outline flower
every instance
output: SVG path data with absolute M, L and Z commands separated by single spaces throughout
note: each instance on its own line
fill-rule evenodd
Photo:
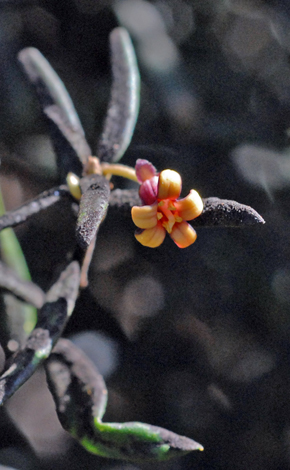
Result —
M 182 183 L 180 175 L 176 171 L 167 169 L 162 171 L 158 174 L 155 168 L 149 161 L 138 159 L 135 168 L 137 179 L 141 183 L 139 193 L 143 206 L 133 206 L 131 213 L 134 224 L 141 230 L 137 230 L 135 234 L 136 239 L 144 246 L 155 248 L 161 245 L 165 237 L 167 232 L 179 248 L 186 248 L 195 242 L 197 236 L 195 230 L 186 222 L 197 217 L 202 213 L 203 207 L 203 203 L 201 198 L 195 190 L 191 190 L 189 194 L 183 199 L 178 199 L 181 193 Z

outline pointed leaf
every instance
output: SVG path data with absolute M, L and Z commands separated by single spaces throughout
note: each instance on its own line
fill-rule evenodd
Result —
M 45 191 L 32 200 L 29 201 L 19 208 L 6 213 L 0 217 L 0 231 L 8 227 L 14 227 L 26 221 L 30 217 L 35 214 L 45 209 L 59 201 L 63 197 L 71 197 L 69 189 L 66 185 L 61 185 L 61 186 L 53 188 L 49 190 Z
M 264 219 L 251 207 L 234 201 L 221 199 L 214 197 L 203 199 L 204 206 L 202 214 L 190 223 L 195 227 L 212 227 L 216 226 L 227 227 L 245 227 L 250 225 L 263 224 L 265 223 Z
M 111 32 L 110 38 L 113 81 L 111 93 L 111 97 L 104 125 L 104 129 L 99 142 L 97 154 L 101 161 L 112 162 L 116 162 L 122 157 L 130 143 L 137 119 L 139 107 L 139 94 L 140 82 L 139 73 L 134 50 L 128 32 L 123 28 L 118 27 Z
M 163 460 L 182 455 L 194 450 L 203 450 L 202 446 L 194 441 L 159 427 L 137 422 L 119 423 L 103 423 L 101 419 L 104 413 L 107 401 L 107 389 L 104 381 L 94 365 L 79 348 L 69 341 L 60 339 L 45 364 L 49 386 L 55 401 L 58 415 L 63 427 L 75 437 L 89 452 L 106 457 L 136 461 L 151 460 Z
M 101 419 L 105 411 L 107 400 L 107 390 L 103 377 L 99 374 L 94 365 L 80 349 L 70 341 L 62 338 L 57 343 L 48 359 L 45 363 L 48 383 L 56 404 L 57 411 L 60 421 L 65 429 L 77 435 L 81 435 L 86 433 L 87 423 L 92 423 L 92 417 L 96 416 Z
M 195 450 L 203 450 L 203 446 L 191 439 L 176 434 L 163 428 L 139 422 L 115 423 L 103 423 L 96 419 L 95 420 L 94 438 L 88 435 L 81 440 L 82 445 L 95 454 L 111 458 L 122 459 L 132 461 L 143 461 L 166 460 L 184 455 Z
M 35 86 L 44 112 L 50 120 L 52 138 L 57 156 L 57 162 L 63 179 L 69 171 L 81 175 L 83 165 L 87 162 L 88 155 L 91 155 L 91 150 L 86 140 L 82 126 L 71 99 L 63 83 L 44 56 L 36 48 L 26 48 L 19 53 L 18 57 L 23 66 L 25 71 L 33 85 Z

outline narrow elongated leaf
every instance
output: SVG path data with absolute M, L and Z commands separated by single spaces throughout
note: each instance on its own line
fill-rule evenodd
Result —
M 16 273 L 10 268 L 1 262 L 0 263 L 0 286 L 5 289 L 6 289 L 22 300 L 40 309 L 43 306 L 45 298 L 45 294 L 40 287 L 33 283 L 33 282 L 21 279 L 17 273 Z
M 18 56 L 19 60 L 22 64 L 27 75 L 30 80 L 35 87 L 42 107 L 44 112 L 50 120 L 52 138 L 57 156 L 57 162 L 62 178 L 65 178 L 68 172 L 72 171 L 80 176 L 82 171 L 83 166 L 87 161 L 88 156 L 91 155 L 91 150 L 85 138 L 85 134 L 71 99 L 63 83 L 44 56 L 36 48 L 26 48 L 21 51 Z
M 114 162 L 120 160 L 130 143 L 137 119 L 139 108 L 139 94 L 140 82 L 139 73 L 134 50 L 128 32 L 123 28 L 114 28 L 110 35 L 111 56 L 113 80 L 110 103 L 108 109 L 104 125 L 104 129 L 98 145 L 97 154 L 101 161 Z
M 30 217 L 35 214 L 49 207 L 59 201 L 63 197 L 71 198 L 71 195 L 69 189 L 66 185 L 60 185 L 62 186 L 55 187 L 40 194 L 35 198 L 27 202 L 19 208 L 6 213 L 0 217 L 0 231 L 8 227 L 14 227 L 26 221 Z
M 182 455 L 194 450 L 203 450 L 202 446 L 194 441 L 159 427 L 137 422 L 119 423 L 103 423 L 101 419 L 105 411 L 107 400 L 107 389 L 102 377 L 89 359 L 73 344 L 67 340 L 61 339 L 56 346 L 45 364 L 49 386 L 54 398 L 59 419 L 66 430 L 72 434 L 90 452 L 105 457 L 135 461 L 152 460 L 163 460 Z
M 192 439 L 179 435 L 160 427 L 138 422 L 116 423 L 103 423 L 96 419 L 94 419 L 94 437 L 87 435 L 81 441 L 82 445 L 90 451 L 98 455 L 105 457 L 141 462 L 142 461 L 167 460 L 175 457 L 179 457 L 195 450 L 203 450 L 203 446 Z
M 108 207 L 110 192 L 109 182 L 103 176 L 97 175 L 92 175 L 81 179 L 80 183 L 82 194 L 83 192 L 80 202 L 79 214 L 78 216 L 76 234 L 78 243 L 82 249 L 87 249 L 94 238 L 102 221 L 106 214 Z
M 218 226 L 225 227 L 245 227 L 250 225 L 263 224 L 265 223 L 264 219 L 251 207 L 234 201 L 220 199 L 212 196 L 211 198 L 203 199 L 204 205 L 203 211 L 201 215 L 192 221 L 192 225 L 195 227 L 214 227 Z
M 77 428 L 77 435 L 85 433 L 87 422 L 92 423 L 92 417 L 95 416 L 100 419 L 103 417 L 107 403 L 107 389 L 104 380 L 88 357 L 75 345 L 71 341 L 62 338 L 59 339 L 45 365 L 49 385 L 55 400 L 60 420 L 65 429 Z M 79 396 L 79 388 L 84 390 Z M 82 404 L 80 407 L 80 400 Z
M 80 271 L 79 264 L 74 261 L 65 269 L 58 280 L 47 293 L 46 298 L 46 302 L 39 312 L 37 324 L 29 336 L 23 349 L 16 353 L 8 369 L 0 376 L 0 405 L 2 405 L 22 384 L 26 382 L 36 369 L 41 362 L 48 357 L 55 343 L 61 334 L 72 311 L 78 294 Z

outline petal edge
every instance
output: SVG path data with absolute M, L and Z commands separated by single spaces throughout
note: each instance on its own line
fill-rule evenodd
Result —
M 166 235 L 166 231 L 159 222 L 156 226 L 150 229 L 146 229 L 141 233 L 135 233 L 135 237 L 139 243 L 140 243 L 144 246 L 150 247 L 151 248 L 155 248 L 161 245 L 163 242 Z
M 134 206 L 132 207 L 131 212 L 132 219 L 134 223 L 138 228 L 145 229 L 149 229 L 155 227 L 157 224 L 157 204 L 153 204 L 155 205 Z
M 197 235 L 194 229 L 186 222 L 184 221 L 182 222 L 174 225 L 174 226 L 171 233 L 169 234 L 175 243 L 179 248 L 186 248 L 192 244 L 196 241 Z
M 202 213 L 203 209 L 203 202 L 200 196 L 197 191 L 191 190 L 189 194 L 185 198 L 175 201 L 174 204 L 182 219 L 187 220 L 192 220 L 197 217 Z
M 177 198 L 181 194 L 182 183 L 180 174 L 173 170 L 166 169 L 162 171 L 159 176 L 158 191 L 158 199 L 169 199 L 173 200 Z

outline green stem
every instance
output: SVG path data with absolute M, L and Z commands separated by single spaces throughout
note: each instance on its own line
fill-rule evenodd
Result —
M 1 256 L 4 262 L 10 267 L 24 280 L 31 280 L 30 273 L 22 249 L 12 228 L 6 228 L 0 232 L 0 246 Z M 21 302 L 21 313 L 24 332 L 27 334 L 32 330 L 36 322 L 37 313 L 35 308 Z M 1 190 L 0 187 L 0 216 L 6 212 Z M 17 336 L 22 336 L 21 332 L 17 332 Z

